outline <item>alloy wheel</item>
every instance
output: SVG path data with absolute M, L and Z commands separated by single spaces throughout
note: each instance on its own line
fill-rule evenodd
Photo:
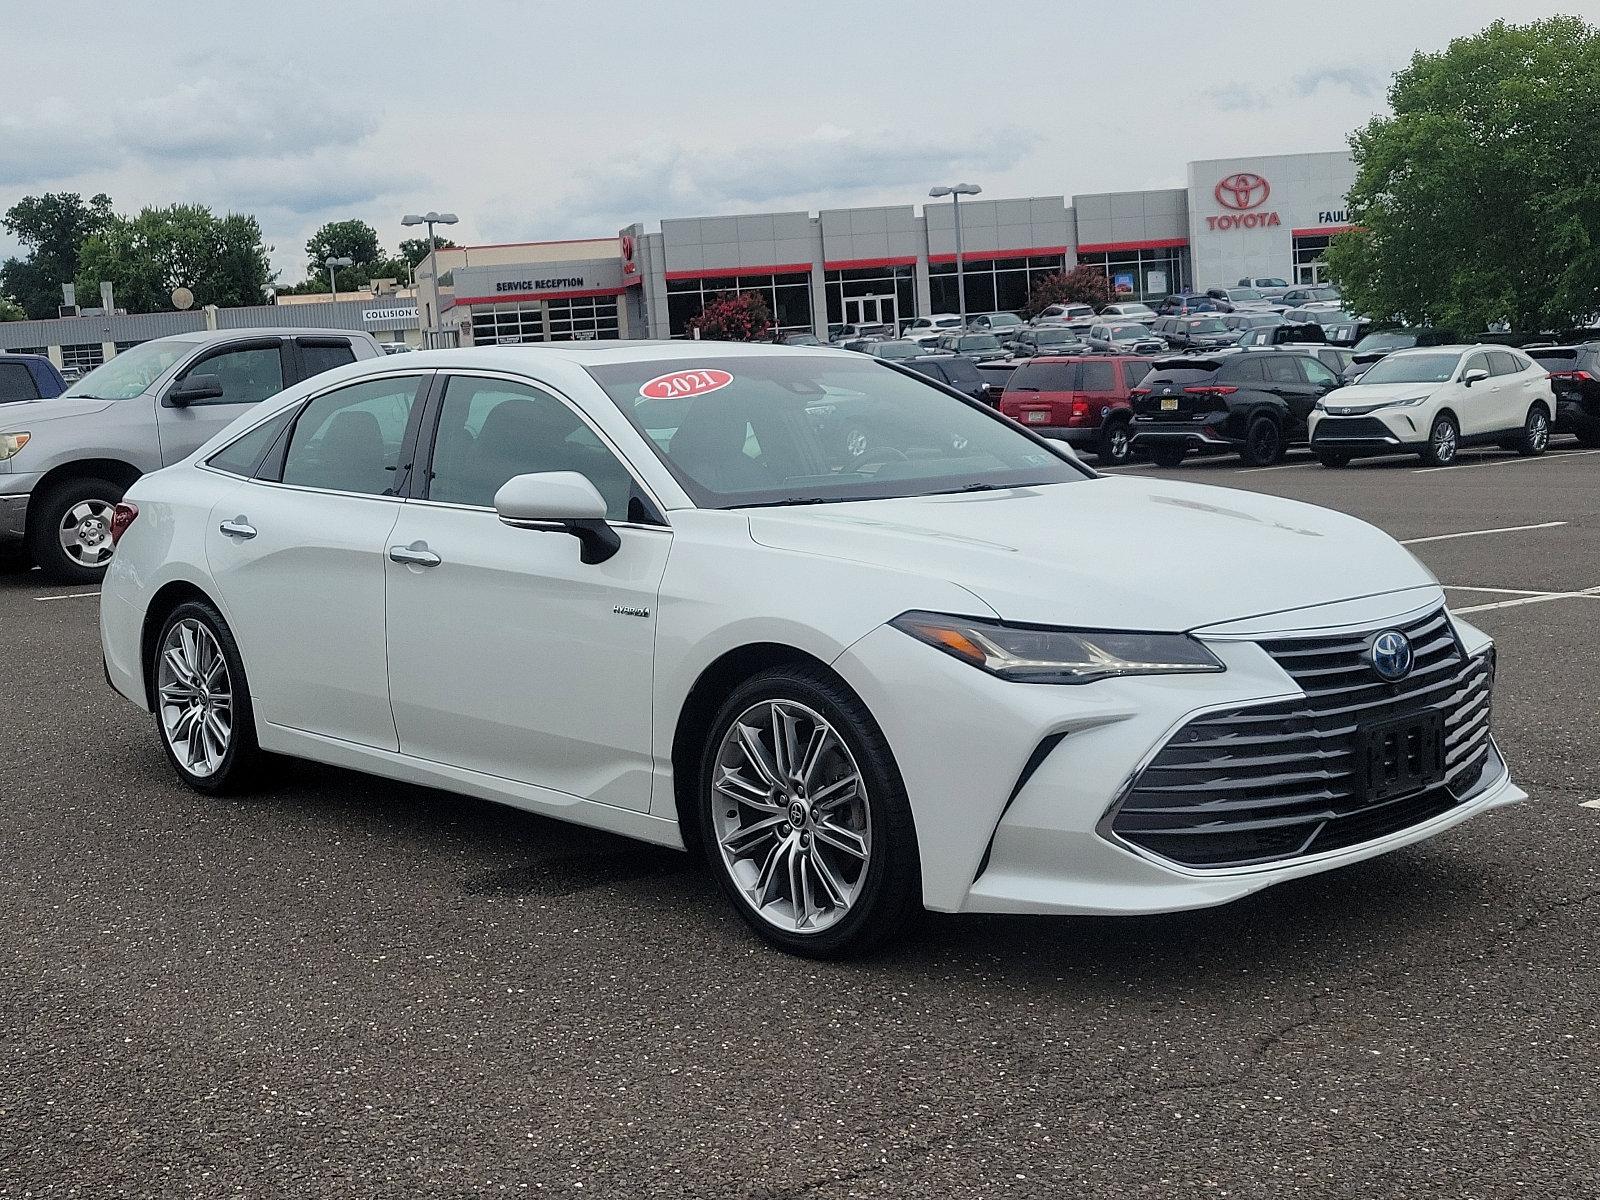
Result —
M 1119 424 L 1109 434 L 1109 455 L 1114 463 L 1121 463 L 1129 457 L 1131 443 L 1128 430 L 1125 425 Z
M 161 727 L 176 760 L 192 775 L 204 778 L 217 773 L 232 741 L 234 709 L 231 673 L 215 635 L 203 622 L 189 617 L 174 624 L 168 631 L 161 648 L 157 685 Z
M 1529 417 L 1528 438 L 1530 448 L 1537 453 L 1546 450 L 1549 438 L 1549 421 L 1543 412 L 1536 411 Z
M 711 780 L 713 825 L 723 865 L 747 904 L 765 921 L 787 933 L 818 933 L 839 922 L 861 895 L 872 852 L 871 814 L 865 782 L 850 750 L 831 723 L 814 710 L 795 701 L 776 699 L 754 703 L 732 722 L 718 747 Z
M 112 517 L 115 505 L 110 501 L 89 497 L 73 505 L 63 516 L 58 529 L 58 537 L 62 550 L 73 563 L 81 567 L 100 568 L 110 559 L 114 546 L 111 530 Z
M 1455 427 L 1448 421 L 1441 421 L 1436 427 L 1433 434 L 1433 442 L 1435 455 L 1440 462 L 1448 463 L 1454 459 L 1457 447 L 1457 437 Z

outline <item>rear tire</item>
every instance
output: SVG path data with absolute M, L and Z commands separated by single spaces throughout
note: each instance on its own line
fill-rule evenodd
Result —
M 1149 456 L 1156 465 L 1165 468 L 1175 468 L 1181 464 L 1187 453 L 1187 447 L 1180 445 L 1157 443 L 1148 450 Z
M 747 924 L 767 942 L 790 953 L 822 960 L 866 953 L 903 931 L 922 912 L 920 860 L 910 806 L 888 743 L 866 707 L 832 675 L 817 667 L 793 666 L 764 671 L 735 688 L 722 705 L 708 730 L 696 786 L 702 849 L 721 889 Z M 786 750 L 777 754 L 777 728 L 785 729 Z
M 98 584 L 103 578 L 112 553 L 110 526 L 111 512 L 127 489 L 106 479 L 90 477 L 65 480 L 47 489 L 30 515 L 28 542 L 29 554 L 48 582 L 67 584 Z
M 1336 469 L 1347 467 L 1352 459 L 1352 455 L 1347 452 L 1337 451 L 1316 451 L 1316 457 L 1323 467 Z
M 1531 406 L 1526 418 L 1521 438 L 1516 444 L 1517 453 L 1525 457 L 1542 455 L 1548 447 L 1550 435 L 1550 417 L 1544 406 L 1537 403 Z
M 1106 424 L 1102 429 L 1096 452 L 1097 461 L 1102 465 L 1114 466 L 1126 464 L 1132 457 L 1132 444 L 1131 431 L 1126 419 Z
M 197 600 L 182 603 L 167 617 L 155 642 L 147 668 L 151 680 L 158 737 L 179 779 L 195 790 L 212 795 L 234 794 L 248 789 L 258 776 L 263 758 L 257 739 L 249 690 L 237 644 L 220 613 L 208 602 Z
M 1286 452 L 1286 444 L 1282 430 L 1277 421 L 1267 416 L 1259 416 L 1252 421 L 1248 428 L 1244 446 L 1239 453 L 1240 460 L 1250 466 L 1263 467 L 1279 462 Z
M 1440 414 L 1431 426 L 1427 444 L 1419 454 L 1423 462 L 1431 466 L 1447 466 L 1453 464 L 1457 456 L 1459 445 L 1459 429 L 1453 417 L 1448 414 Z

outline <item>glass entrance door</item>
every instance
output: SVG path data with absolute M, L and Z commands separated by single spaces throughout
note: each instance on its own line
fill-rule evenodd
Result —
M 890 294 L 884 295 L 844 297 L 844 310 L 846 323 L 858 325 L 870 325 L 881 324 L 888 325 L 893 332 L 896 327 L 896 296 Z

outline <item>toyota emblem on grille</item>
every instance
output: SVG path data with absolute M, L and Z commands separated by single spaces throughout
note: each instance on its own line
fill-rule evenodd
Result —
M 1376 673 L 1385 680 L 1392 682 L 1402 679 L 1410 673 L 1413 663 L 1412 647 L 1409 638 L 1402 632 L 1395 630 L 1386 630 L 1376 635 L 1372 641 L 1369 653 L 1371 665 Z

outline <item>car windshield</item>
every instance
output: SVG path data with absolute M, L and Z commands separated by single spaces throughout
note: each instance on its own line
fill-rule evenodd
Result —
M 1213 317 L 1186 320 L 1183 328 L 1190 333 L 1218 333 L 1227 331 L 1227 326 L 1221 318 Z
M 1111 326 L 1109 330 L 1111 337 L 1115 339 L 1135 339 L 1144 337 L 1149 334 L 1148 328 L 1141 324 L 1131 323 Z
M 1072 482 L 1089 478 L 1060 455 L 973 402 L 964 401 L 914 375 L 867 358 L 824 355 L 776 355 L 642 361 L 592 366 L 588 371 L 649 443 L 698 506 L 710 508 L 837 502 Z
M 1304 314 L 1305 318 L 1323 325 L 1342 325 L 1355 323 L 1356 319 L 1352 314 L 1336 309 L 1311 310 Z
M 1329 287 L 1313 288 L 1309 290 L 1308 294 L 1312 300 L 1321 302 L 1330 301 L 1337 301 L 1341 299 L 1341 294 L 1337 289 Z
M 161 339 L 131 347 L 85 375 L 64 392 L 63 396 L 116 400 L 130 399 L 141 394 L 163 374 L 198 345 L 196 341 L 181 339 Z
M 1228 290 L 1227 295 L 1231 301 L 1241 301 L 1245 302 L 1258 301 L 1264 299 L 1263 294 L 1253 289 L 1243 288 Z
M 1077 334 L 1071 329 L 1064 327 L 1058 328 L 1045 328 L 1037 330 L 1033 335 L 1036 344 L 1047 345 L 1072 344 L 1079 340 Z
M 958 348 L 963 351 L 976 350 L 998 349 L 1000 344 L 997 338 L 991 334 L 962 336 L 958 340 Z
M 1368 333 L 1353 347 L 1356 353 L 1393 350 L 1412 347 L 1416 344 L 1418 334 L 1399 331 Z
M 872 346 L 870 352 L 875 356 L 888 359 L 895 359 L 915 357 L 926 353 L 925 348 L 912 341 L 895 340 L 878 343 Z
M 1451 379 L 1461 359 L 1460 353 L 1397 353 L 1374 364 L 1361 379 L 1361 384 L 1414 383 L 1443 383 Z

